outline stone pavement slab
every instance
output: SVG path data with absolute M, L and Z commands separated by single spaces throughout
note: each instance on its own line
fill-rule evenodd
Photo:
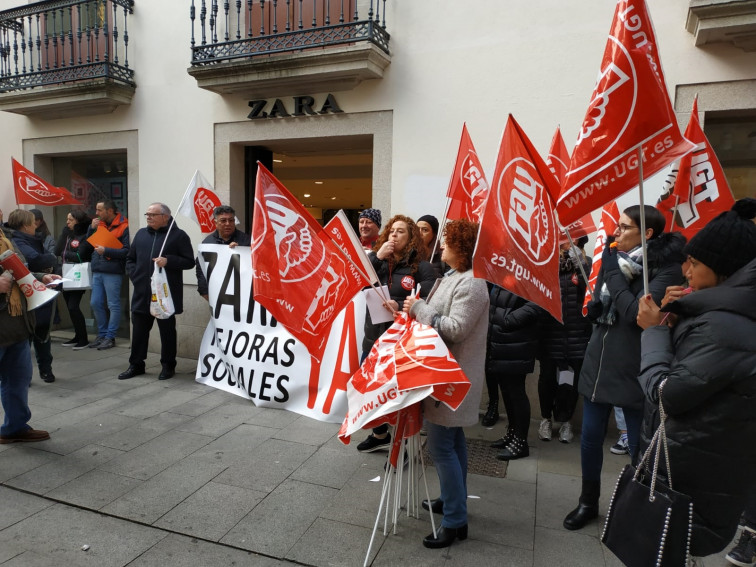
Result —
M 359 454 L 354 446 L 364 435 L 346 447 L 337 438 L 338 424 L 322 423 L 293 413 L 256 407 L 247 400 L 194 382 L 195 359 L 180 359 L 176 377 L 158 382 L 159 356 L 149 354 L 146 375 L 120 382 L 116 377 L 127 365 L 126 340 L 110 351 L 64 349 L 55 338 L 54 348 L 56 383 L 46 385 L 35 375 L 30 393 L 33 426 L 51 429 L 52 440 L 32 444 L 0 445 L 0 567 L 98 566 L 158 567 L 219 565 L 282 566 L 362 565 L 368 549 L 380 499 L 386 453 Z M 562 519 L 576 504 L 580 489 L 579 433 L 572 444 L 538 441 L 536 419 L 530 429 L 530 457 L 509 463 L 505 479 L 469 474 L 469 538 L 443 550 L 425 550 L 420 541 L 431 532 L 430 516 L 422 509 L 419 519 L 400 515 L 395 532 L 384 536 L 382 522 L 371 547 L 371 566 L 560 566 L 615 567 L 619 563 L 598 540 L 604 517 L 575 533 L 562 528 Z M 616 477 L 628 458 L 609 454 L 614 436 L 606 441 L 600 512 L 604 514 Z M 473 426 L 465 431 L 469 438 L 493 442 L 507 430 L 504 419 L 491 429 Z M 438 495 L 438 479 L 432 466 L 425 471 L 430 498 Z M 723 554 L 707 559 L 707 566 L 724 567 Z

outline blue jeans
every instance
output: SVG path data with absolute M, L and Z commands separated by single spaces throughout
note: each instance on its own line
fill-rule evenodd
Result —
M 120 324 L 121 314 L 120 292 L 123 278 L 122 274 L 117 274 L 94 272 L 92 276 L 91 306 L 96 318 L 98 329 L 98 337 L 103 337 L 114 340 Z M 107 310 L 111 311 L 109 318 Z M 107 302 L 107 309 L 105 307 Z
M 32 367 L 29 341 L 25 339 L 17 343 L 4 347 L 0 347 L 0 397 L 5 415 L 4 423 L 0 428 L 0 435 L 12 435 L 29 429 L 28 422 L 31 417 L 31 412 L 28 405 L 28 391 L 32 376 Z
M 588 398 L 583 399 L 583 418 L 581 438 L 581 454 L 582 476 L 583 480 L 594 481 L 600 481 L 600 477 L 603 463 L 603 445 L 607 431 L 608 421 L 613 408 L 611 404 L 591 402 Z M 642 410 L 625 407 L 622 408 L 627 428 L 628 442 L 631 458 L 634 462 L 637 453 L 642 419 Z
M 465 435 L 462 427 L 447 427 L 431 423 L 426 421 L 427 436 L 429 452 L 434 462 L 439 479 L 443 504 L 443 517 L 441 525 L 447 528 L 459 528 L 467 524 L 467 509 L 466 505 L 467 495 L 466 483 L 467 469 L 467 451 Z

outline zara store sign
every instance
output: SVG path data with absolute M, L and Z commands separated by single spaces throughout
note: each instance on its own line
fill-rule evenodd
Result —
M 320 106 L 317 105 L 315 99 L 311 96 L 297 96 L 287 100 L 292 100 L 289 104 L 289 109 L 294 109 L 290 113 L 282 99 L 275 99 L 271 104 L 269 100 L 255 100 L 249 101 L 248 105 L 252 109 L 247 118 L 253 120 L 271 118 L 284 118 L 311 115 L 322 115 L 330 113 L 343 113 L 343 111 L 339 106 L 333 94 L 329 93 Z

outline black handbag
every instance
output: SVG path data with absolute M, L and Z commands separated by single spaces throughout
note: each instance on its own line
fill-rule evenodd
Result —
M 626 567 L 684 567 L 688 564 L 692 529 L 693 503 L 691 497 L 673 490 L 665 426 L 666 415 L 661 402 L 662 383 L 659 389 L 659 404 L 660 424 L 637 468 L 627 464 L 619 476 L 611 499 L 601 540 Z M 658 467 L 661 454 L 665 457 L 668 485 L 657 478 Z

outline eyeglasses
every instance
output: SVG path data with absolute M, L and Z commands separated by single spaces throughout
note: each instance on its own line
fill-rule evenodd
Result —
M 631 225 L 621 224 L 618 227 L 619 233 L 623 233 L 629 230 L 639 228 L 639 227 Z
M 144 216 L 149 218 L 159 216 L 166 216 L 162 213 L 145 213 Z
M 231 218 L 216 218 L 215 221 L 218 224 L 233 224 L 235 219 Z

